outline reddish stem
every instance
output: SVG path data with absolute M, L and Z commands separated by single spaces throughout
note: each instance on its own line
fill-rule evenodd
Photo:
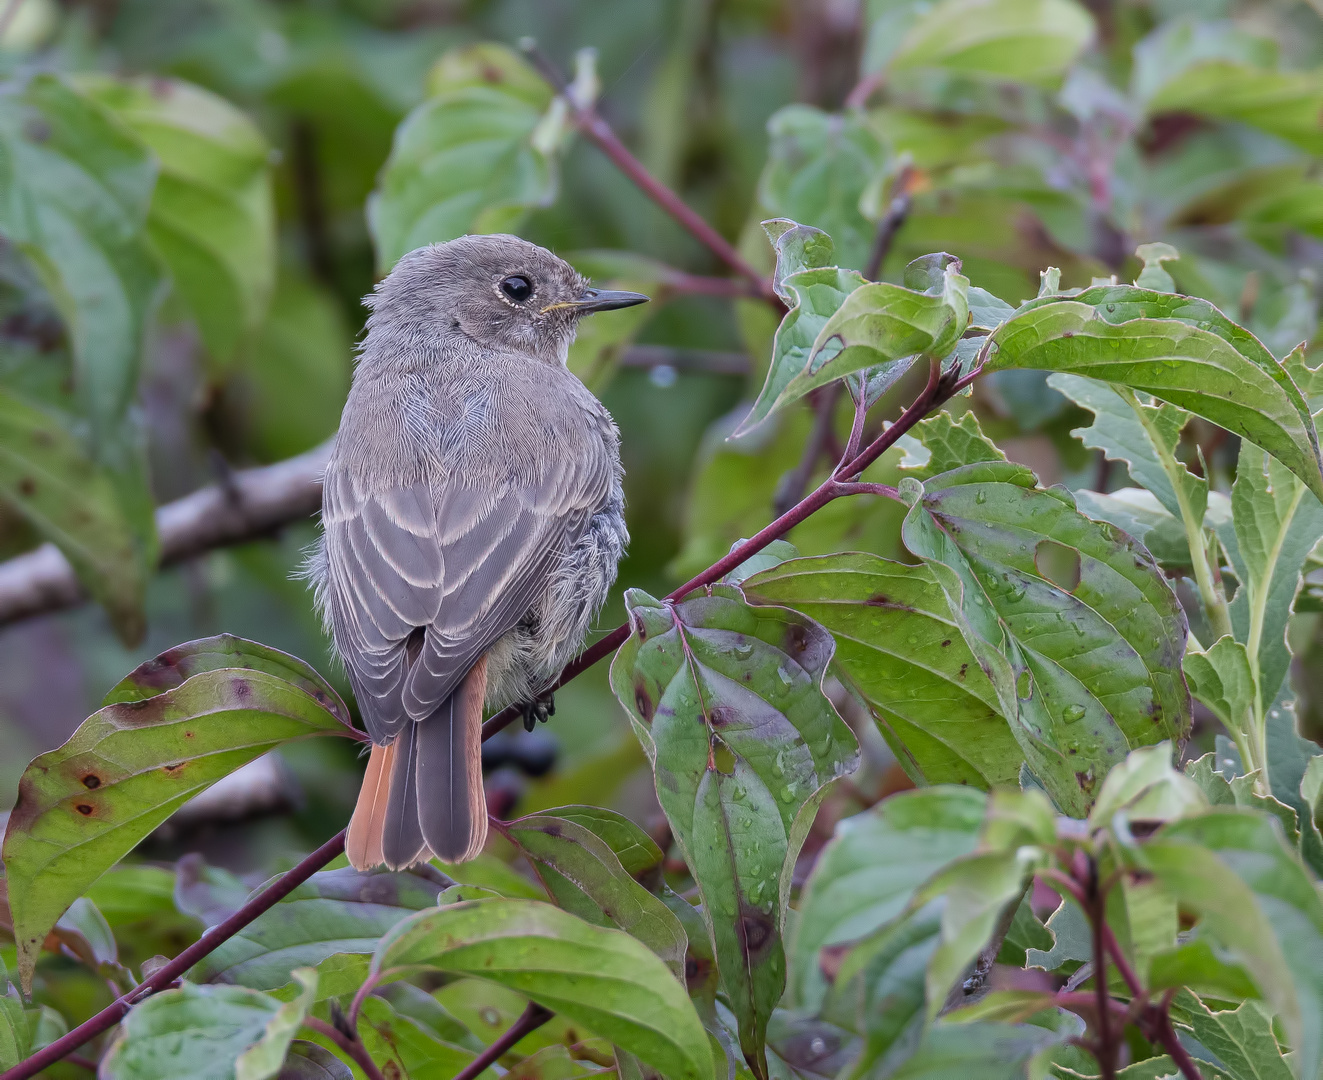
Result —
M 361 1041 L 351 1038 L 332 1025 L 311 1016 L 304 1019 L 303 1024 L 332 1042 L 347 1056 L 360 1067 L 369 1080 L 386 1080 L 385 1076 L 367 1052 Z
M 1204 1080 L 1195 1062 L 1181 1043 L 1172 1025 L 1169 1011 L 1171 1000 L 1175 993 L 1174 987 L 1165 993 L 1159 1006 L 1151 1007 L 1149 1011 L 1150 1027 L 1150 1034 L 1157 1037 L 1153 1041 L 1159 1042 L 1171 1057 L 1187 1080 Z
M 131 992 L 124 995 L 90 1019 L 4 1073 L 0 1080 L 27 1080 L 118 1023 L 137 1002 L 168 986 L 226 941 L 285 897 L 343 851 L 345 835 L 342 830 L 221 923 L 205 932 L 200 939 L 158 970 Z
M 555 1014 L 539 1005 L 530 1002 L 525 1010 L 512 1026 L 467 1066 L 456 1075 L 452 1080 L 473 1080 L 529 1033 L 546 1023 Z
M 668 187 L 651 175 L 623 144 L 608 123 L 593 109 L 581 109 L 571 104 L 575 111 L 577 126 L 608 158 L 654 202 L 733 270 L 757 285 L 760 295 L 776 305 L 781 303 L 768 280 L 751 266 L 727 240 Z

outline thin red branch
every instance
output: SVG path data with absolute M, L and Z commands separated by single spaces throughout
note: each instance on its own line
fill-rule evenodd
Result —
M 893 196 L 887 211 L 879 221 L 869 259 L 863 271 L 863 276 L 870 281 L 877 280 L 897 234 L 909 215 L 912 203 L 912 190 L 915 173 L 913 167 L 907 164 L 901 168 L 892 185 Z
M 923 391 L 898 419 L 883 432 L 863 451 L 847 463 L 842 464 L 834 474 L 834 478 L 843 482 L 847 482 L 858 476 L 931 410 L 950 394 L 942 391 L 941 360 L 935 357 L 930 359 L 930 368 L 928 381 Z
M 360 1067 L 369 1080 L 386 1080 L 385 1076 L 368 1053 L 361 1041 L 349 1037 L 334 1026 L 314 1017 L 305 1017 L 304 1025 L 331 1041 L 348 1057 Z
M 1203 1080 L 1201 1073 L 1193 1059 L 1180 1041 L 1173 1027 L 1170 1016 L 1170 1004 L 1175 992 L 1174 988 L 1165 992 L 1160 1005 L 1150 1007 L 1147 1013 L 1149 1021 L 1149 1033 L 1153 1041 L 1160 1043 L 1179 1068 L 1185 1080 Z
M 120 998 L 85 1022 L 4 1073 L 0 1080 L 27 1080 L 119 1022 L 137 1002 L 167 987 L 222 944 L 280 901 L 343 851 L 345 834 L 342 830 L 218 925 L 207 930 L 200 939 L 154 973 L 134 990 Z
M 1147 994 L 1121 948 L 1113 930 L 1104 920 L 1102 927 L 1103 943 L 1132 995 L 1137 998 Z
M 530 1002 L 526 1009 L 510 1028 L 453 1078 L 453 1080 L 473 1080 L 529 1033 L 546 1023 L 555 1014 L 539 1005 Z
M 520 47 L 547 80 L 562 96 L 573 114 L 576 127 L 606 155 L 613 164 L 656 204 L 729 267 L 755 285 L 759 295 L 778 306 L 782 305 L 769 280 L 752 267 L 725 238 L 666 185 L 649 173 L 645 166 L 632 154 L 593 106 L 580 103 L 569 90 L 564 76 L 531 39 L 525 39 Z

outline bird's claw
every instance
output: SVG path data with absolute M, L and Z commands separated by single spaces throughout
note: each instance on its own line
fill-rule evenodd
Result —
M 554 695 L 549 691 L 532 702 L 527 702 L 522 705 L 523 724 L 526 732 L 532 732 L 537 722 L 546 722 L 550 716 L 555 715 Z

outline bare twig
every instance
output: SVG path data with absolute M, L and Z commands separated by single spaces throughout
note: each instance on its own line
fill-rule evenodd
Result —
M 528 1034 L 550 1020 L 554 1014 L 540 1005 L 530 1002 L 524 1012 L 508 1030 L 499 1037 L 485 1050 L 455 1076 L 452 1080 L 473 1080 Z
M 219 547 L 263 537 L 289 523 L 309 517 L 319 509 L 321 501 L 321 477 L 333 443 L 329 441 L 303 454 L 273 465 L 233 472 L 223 484 L 212 485 L 156 509 L 156 524 L 161 543 L 161 565 L 171 565 Z M 79 604 L 87 597 L 70 564 L 54 545 L 45 544 L 31 552 L 0 563 L 0 625 Z
M 303 1024 L 332 1042 L 348 1057 L 360 1067 L 369 1080 L 386 1080 L 385 1076 L 368 1053 L 361 1041 L 351 1038 L 334 1026 L 314 1017 L 309 1016 L 304 1019 Z
M 759 295 L 778 306 L 782 303 L 772 288 L 770 281 L 751 266 L 727 240 L 668 187 L 649 173 L 645 166 L 631 153 L 593 106 L 579 103 L 567 90 L 566 80 L 561 72 L 530 39 L 520 42 L 521 48 L 550 84 L 561 92 L 574 116 L 576 127 L 606 155 L 613 164 L 655 203 L 729 267 L 756 286 Z
M 1086 892 L 1089 903 L 1085 910 L 1091 925 L 1097 1019 L 1096 1024 L 1098 1035 L 1095 1051 L 1103 1080 L 1115 1080 L 1118 1045 L 1113 1031 L 1110 996 L 1107 983 L 1107 955 L 1104 940 L 1104 931 L 1106 927 L 1105 896 L 1098 888 L 1096 863 L 1091 857 L 1088 864 L 1089 873 L 1086 881 L 1078 882 Z
M 886 212 L 879 221 L 869 259 L 863 271 L 863 276 L 870 281 L 876 281 L 889 253 L 896 236 L 908 216 L 912 205 L 912 186 L 914 175 L 913 166 L 906 164 L 901 168 L 892 185 L 892 199 Z

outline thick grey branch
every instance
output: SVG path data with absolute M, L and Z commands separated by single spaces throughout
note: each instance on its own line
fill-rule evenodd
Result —
M 219 482 L 156 509 L 156 521 L 161 543 L 161 565 L 170 565 L 220 547 L 262 537 L 282 526 L 314 514 L 321 506 L 321 478 L 333 444 L 329 441 L 301 455 L 273 465 L 235 471 Z M 50 543 L 0 564 L 0 625 L 82 603 L 87 597 L 65 557 Z

